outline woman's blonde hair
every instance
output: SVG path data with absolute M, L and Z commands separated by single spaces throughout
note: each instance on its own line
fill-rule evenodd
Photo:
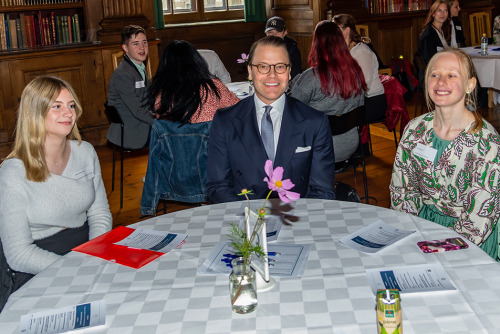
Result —
M 72 130 L 67 137 L 69 139 L 75 139 L 81 142 L 81 137 L 78 128 L 76 124 L 82 113 L 81 105 L 73 89 L 68 82 L 60 78 L 52 76 L 41 76 L 32 80 L 23 90 L 17 115 L 17 123 L 13 150 L 6 159 L 13 158 L 21 159 L 25 167 L 27 180 L 38 182 L 44 182 L 50 175 L 45 159 L 44 150 L 46 133 L 45 124 L 46 116 L 52 105 L 62 90 L 67 89 L 74 99 L 76 116 L 75 124 Z
M 460 66 L 460 70 L 463 86 L 468 88 L 469 82 L 472 78 L 476 78 L 476 85 L 472 91 L 468 91 L 465 100 L 465 107 L 473 113 L 475 120 L 474 126 L 468 131 L 472 133 L 478 133 L 482 128 L 483 122 L 483 118 L 477 111 L 477 101 L 476 97 L 477 91 L 477 79 L 472 61 L 469 55 L 461 49 L 448 47 L 438 52 L 432 57 L 427 66 L 425 74 L 425 92 L 428 110 L 432 110 L 436 107 L 431 99 L 427 88 L 428 84 L 428 80 L 431 74 L 432 68 L 438 57 L 445 53 L 454 54 L 457 58 Z

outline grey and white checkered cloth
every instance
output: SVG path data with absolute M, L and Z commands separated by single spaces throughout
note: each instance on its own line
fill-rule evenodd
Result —
M 308 244 L 312 246 L 304 276 L 297 279 L 276 278 L 276 286 L 272 291 L 258 294 L 258 309 L 251 314 L 239 315 L 231 311 L 227 275 L 199 275 L 197 270 L 216 243 L 227 238 L 230 223 L 237 221 L 242 206 L 240 202 L 199 207 L 154 218 L 134 225 L 144 228 L 188 234 L 187 243 L 137 270 L 73 251 L 39 274 L 11 297 L 0 317 L 0 333 L 19 333 L 20 315 L 102 299 L 106 301 L 107 309 L 106 326 L 88 330 L 89 333 L 143 334 L 148 333 L 345 333 L 376 333 L 375 297 L 371 291 L 365 273 L 366 268 L 393 267 L 440 262 L 458 290 L 435 293 L 404 294 L 402 300 L 404 333 L 500 333 L 500 265 L 472 244 L 469 249 L 441 253 L 423 254 L 416 245 L 418 241 L 457 236 L 454 232 L 438 225 L 409 215 L 378 207 L 347 202 L 300 199 L 294 206 L 293 216 L 287 217 L 287 222 L 282 228 L 277 243 Z M 339 243 L 339 239 L 379 219 L 393 226 L 418 232 L 375 254 L 360 253 Z

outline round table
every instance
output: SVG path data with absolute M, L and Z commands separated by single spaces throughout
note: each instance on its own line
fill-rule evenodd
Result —
M 0 316 L 1 333 L 18 333 L 20 316 L 25 314 L 104 299 L 107 307 L 106 325 L 86 330 L 92 333 L 267 333 L 376 333 L 375 297 L 370 288 L 365 273 L 366 268 L 380 268 L 432 263 L 441 263 L 457 290 L 434 293 L 402 294 L 403 325 L 404 333 L 500 333 L 500 265 L 474 245 L 464 250 L 427 254 L 422 253 L 416 245 L 417 241 L 438 239 L 455 236 L 455 232 L 420 218 L 380 207 L 348 202 L 307 199 L 301 199 L 294 204 L 293 214 L 282 227 L 277 242 L 312 245 L 304 275 L 298 278 L 277 278 L 274 290 L 258 295 L 258 309 L 250 314 L 242 315 L 231 312 L 228 283 L 228 275 L 202 275 L 196 272 L 216 243 L 226 239 L 230 223 L 237 222 L 243 210 L 243 202 L 237 202 L 199 207 L 156 217 L 131 226 L 135 227 L 189 234 L 185 244 L 137 270 L 77 252 L 71 252 L 39 274 L 12 296 Z M 408 230 L 417 230 L 412 235 L 374 254 L 361 253 L 340 244 L 338 239 L 380 219 L 393 226 Z

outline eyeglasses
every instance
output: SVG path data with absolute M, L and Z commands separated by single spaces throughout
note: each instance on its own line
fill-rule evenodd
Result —
M 272 65 L 264 63 L 260 63 L 256 65 L 254 64 L 249 64 L 252 65 L 250 66 L 257 67 L 258 72 L 262 74 L 267 74 L 271 71 L 271 67 L 274 67 L 274 70 L 276 74 L 282 74 L 286 72 L 288 67 L 291 65 L 289 64 L 280 63 Z

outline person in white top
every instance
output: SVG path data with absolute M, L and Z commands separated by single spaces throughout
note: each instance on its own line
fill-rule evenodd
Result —
M 225 84 L 231 83 L 231 78 L 229 73 L 220 59 L 216 52 L 212 50 L 204 49 L 199 49 L 197 50 L 206 61 L 208 65 L 209 72 Z
M 352 16 L 347 14 L 339 14 L 334 16 L 333 21 L 340 29 L 351 55 L 358 63 L 362 70 L 368 89 L 365 95 L 365 104 L 366 114 L 365 121 L 368 123 L 373 123 L 384 118 L 387 108 L 387 102 L 383 85 L 381 82 L 378 71 L 379 64 L 375 53 L 362 41 L 361 37 L 357 31 L 355 26 L 356 22 Z
M 450 9 L 450 22 L 452 26 L 451 30 L 450 47 L 466 47 L 465 39 L 462 24 L 459 18 L 459 13 L 461 9 L 460 5 L 458 0 L 448 0 L 448 5 Z
M 18 114 L 14 148 L 0 167 L 0 246 L 0 250 L 1 284 L 0 291 L 0 310 L 10 294 L 73 248 L 110 230 L 112 226 L 112 221 L 97 155 L 91 144 L 82 141 L 76 124 L 82 113 L 81 106 L 71 86 L 65 81 L 56 77 L 42 76 L 36 78 L 27 85 L 22 94 Z

